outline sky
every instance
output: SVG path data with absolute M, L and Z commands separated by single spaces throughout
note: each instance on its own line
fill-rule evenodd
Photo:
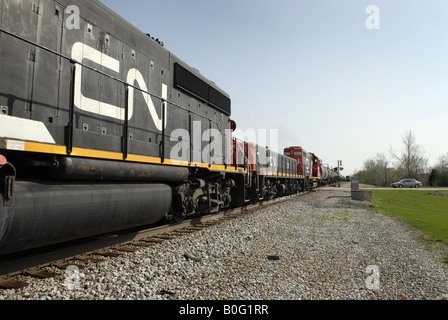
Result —
M 100 0 L 107 6 L 142 31 L 162 40 L 166 48 L 220 87 L 232 97 L 232 117 L 240 130 L 278 130 L 279 150 L 289 146 L 300 146 L 321 158 L 332 167 L 337 167 L 337 160 L 342 160 L 345 176 L 363 168 L 364 161 L 382 152 L 393 165 L 390 149 L 399 152 L 403 149 L 402 139 L 407 131 L 411 131 L 429 159 L 429 165 L 435 165 L 441 155 L 448 153 L 448 1 L 434 0 L 172 0 L 144 1 L 140 0 Z

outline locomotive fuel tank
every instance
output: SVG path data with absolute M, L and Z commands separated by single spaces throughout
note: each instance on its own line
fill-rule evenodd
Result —
M 85 180 L 123 181 L 182 181 L 187 179 L 189 175 L 189 169 L 185 167 L 181 167 L 140 163 L 134 163 L 119 161 L 114 161 L 95 159 L 68 157 L 58 157 L 55 164 L 54 168 L 49 172 L 52 177 L 56 179 Z
M 45 181 L 36 182 L 26 181 L 16 181 L 12 198 L 8 201 L 4 195 L 0 196 L 0 255 L 77 239 L 133 227 L 155 223 L 163 218 L 171 206 L 172 194 L 170 186 L 158 183 L 127 183 L 117 184 L 101 183 L 91 184 L 86 182 L 65 184 Z

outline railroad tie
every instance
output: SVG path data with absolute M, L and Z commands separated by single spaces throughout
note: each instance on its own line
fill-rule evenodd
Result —
M 107 250 L 100 250 L 95 252 L 95 254 L 102 256 L 109 257 L 117 257 L 122 255 L 124 253 L 119 252 L 115 252 Z
M 23 288 L 29 285 L 29 283 L 24 281 L 18 280 L 3 280 L 5 281 L 0 281 L 0 289 L 18 289 Z
M 25 273 L 25 275 L 30 276 L 36 278 L 42 279 L 46 278 L 50 278 L 54 277 L 58 275 L 58 273 L 40 269 L 30 269 L 32 270 L 27 270 Z

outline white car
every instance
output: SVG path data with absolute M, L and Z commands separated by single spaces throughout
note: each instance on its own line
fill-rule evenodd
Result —
M 418 181 L 414 179 L 402 179 L 401 181 L 395 182 L 391 184 L 391 187 L 396 188 L 401 188 L 405 187 L 414 188 L 418 188 L 422 186 L 422 182 Z

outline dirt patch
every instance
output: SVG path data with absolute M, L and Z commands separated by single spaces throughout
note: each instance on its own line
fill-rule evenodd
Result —
M 448 195 L 446 194 L 444 194 L 438 191 L 434 191 L 436 192 L 429 193 L 429 195 L 442 196 L 448 197 Z

